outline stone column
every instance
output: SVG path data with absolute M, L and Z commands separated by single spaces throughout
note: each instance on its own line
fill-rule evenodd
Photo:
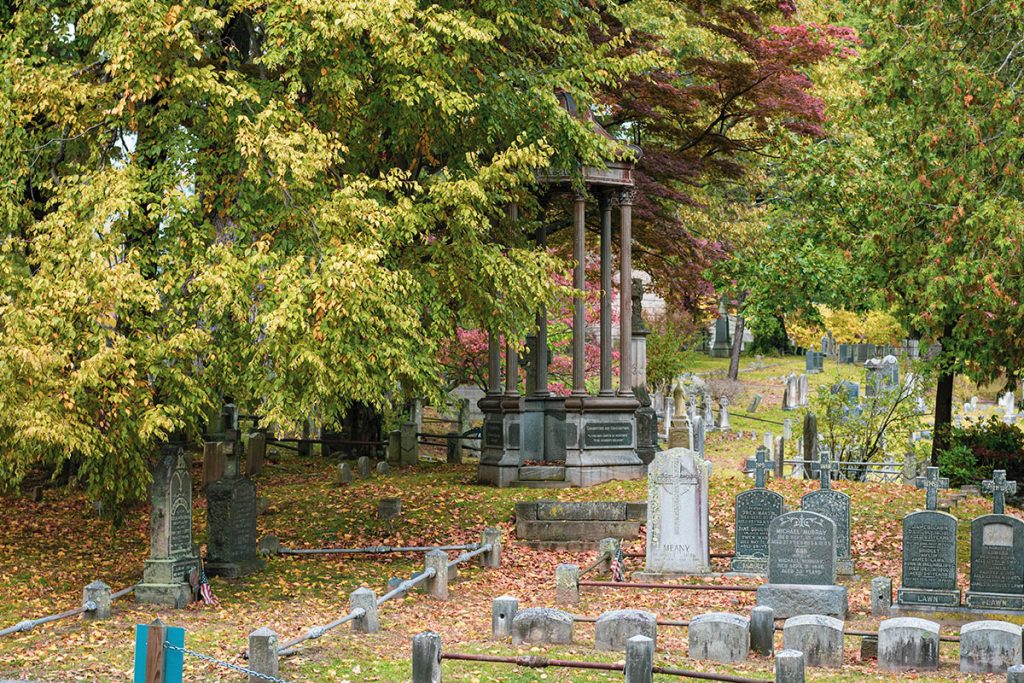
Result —
M 506 342 L 506 385 L 505 396 L 510 397 L 519 397 L 518 383 L 519 375 L 519 358 L 518 353 L 514 346 L 511 342 Z
M 500 348 L 498 336 L 496 332 L 488 332 L 488 383 L 487 394 L 491 396 L 498 396 L 501 392 L 501 367 Z
M 586 197 L 585 193 L 579 193 L 575 195 L 574 210 L 574 257 L 576 264 L 574 271 L 574 288 L 579 291 L 574 297 L 574 308 L 572 338 L 573 344 L 572 383 L 572 395 L 586 395 L 585 382 L 585 314 L 583 292 L 585 285 L 585 211 Z
M 448 583 L 448 555 L 443 551 L 437 550 L 433 550 L 426 553 L 424 560 L 425 562 L 425 570 L 434 569 L 434 576 L 425 582 L 426 590 L 431 597 L 438 600 L 447 600 L 449 596 Z
M 600 396 L 613 396 L 612 377 L 611 302 L 612 277 L 611 273 L 612 259 L 611 247 L 612 237 L 612 222 L 611 199 L 608 192 L 602 192 L 599 196 L 599 205 L 601 216 L 600 251 L 601 287 L 600 312 Z
M 539 397 L 549 397 L 548 382 L 547 315 L 546 307 L 542 307 L 537 317 L 537 324 L 536 347 L 534 355 L 535 363 L 535 395 Z M 539 247 L 544 250 L 547 246 L 547 235 L 546 228 L 543 224 L 539 230 Z
M 632 340 L 632 305 L 631 210 L 636 191 L 633 187 L 621 191 L 619 195 L 620 213 L 620 383 L 619 394 L 633 397 L 631 348 Z

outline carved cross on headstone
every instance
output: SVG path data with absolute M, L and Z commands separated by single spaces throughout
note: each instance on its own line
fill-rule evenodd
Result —
M 767 458 L 768 450 L 762 446 L 757 449 L 756 452 L 754 467 L 755 475 L 755 488 L 760 489 L 765 488 L 766 478 L 767 473 L 771 471 L 772 464 Z
M 672 508 L 672 530 L 676 535 L 682 532 L 682 497 L 690 489 L 695 487 L 697 483 L 696 479 L 683 472 L 681 463 L 672 463 L 673 471 L 666 471 L 651 476 L 654 484 L 658 484 L 666 495 L 670 497 Z M 664 500 L 659 504 L 664 505 Z
M 923 477 L 915 477 L 915 484 L 917 488 L 924 488 L 926 491 L 926 510 L 937 510 L 937 494 L 939 489 L 947 489 L 949 486 L 949 478 L 939 477 L 939 467 L 929 466 L 926 470 L 926 475 Z
M 821 490 L 831 490 L 831 477 L 834 466 L 831 460 L 830 452 L 826 450 L 821 450 L 819 454 L 819 470 L 821 485 Z
M 993 494 L 993 514 L 1005 514 L 1005 495 L 1008 494 L 1012 495 L 1016 493 L 1016 481 L 1006 481 L 1006 474 L 1005 470 L 994 470 L 992 480 L 986 480 L 982 482 L 982 492 Z

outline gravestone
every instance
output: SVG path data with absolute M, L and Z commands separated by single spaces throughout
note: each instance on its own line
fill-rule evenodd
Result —
M 845 617 L 847 610 L 847 588 L 835 585 L 836 567 L 836 540 L 835 523 L 824 515 L 807 511 L 793 511 L 778 516 L 769 524 L 768 541 L 768 583 L 757 588 L 757 604 L 773 608 L 776 618 L 787 618 L 800 615 L 817 614 Z
M 704 458 L 706 437 L 706 424 L 704 418 L 698 415 L 692 420 L 693 428 L 693 437 L 692 435 L 693 450 L 702 458 Z
M 686 412 L 683 388 L 677 384 L 673 391 L 674 414 L 671 420 L 671 426 L 669 430 L 668 442 L 669 448 L 692 448 L 692 440 L 691 421 Z
M 755 394 L 752 400 L 747 409 L 747 413 L 755 413 L 759 406 L 763 398 L 761 394 Z
M 265 464 L 267 440 L 266 433 L 260 430 L 250 432 L 247 447 L 247 453 L 246 474 L 250 477 L 259 476 L 262 472 Z
M 818 476 L 818 439 L 817 418 L 813 413 L 809 412 L 804 415 L 801 447 L 798 451 L 801 458 L 805 461 L 802 465 L 805 472 L 813 478 Z
M 939 624 L 928 620 L 910 617 L 882 620 L 879 626 L 878 635 L 878 665 L 880 669 L 893 672 L 937 670 L 939 662 Z
M 798 393 L 799 397 L 798 402 L 798 407 L 805 407 L 809 405 L 809 382 L 807 374 L 801 374 L 798 378 Z
M 210 483 L 219 479 L 224 475 L 226 463 L 225 445 L 223 441 L 206 441 L 204 445 L 202 479 L 202 487 L 203 492 Z
M 819 457 L 820 490 L 805 494 L 801 500 L 801 509 L 822 514 L 833 520 L 836 528 L 837 572 L 844 575 L 852 575 L 854 571 L 850 548 L 850 499 L 847 494 L 831 489 L 831 474 L 834 467 L 829 452 L 822 450 Z
M 970 587 L 965 596 L 965 603 L 968 608 L 1024 610 L 1024 523 L 1013 517 L 1001 514 L 991 514 L 979 517 L 972 521 L 971 538 Z
M 844 624 L 842 620 L 822 615 L 807 614 L 787 618 L 783 626 L 783 645 L 786 650 L 797 650 L 804 654 L 806 665 L 810 667 L 840 668 L 843 662 L 843 638 Z
M 194 600 L 193 582 L 198 583 L 199 559 L 192 542 L 192 496 L 190 463 L 182 447 L 175 445 L 165 445 L 160 460 L 153 472 L 153 479 L 150 489 L 151 508 L 150 541 L 150 556 L 144 565 L 142 582 L 135 589 L 136 600 L 141 603 L 162 605 L 181 608 Z
M 723 396 L 719 401 L 720 406 L 718 428 L 719 432 L 729 432 L 731 429 L 731 425 L 729 411 L 729 399 Z
M 1013 496 L 1016 492 L 1016 481 L 1006 481 L 1006 474 L 1005 470 L 994 470 L 992 480 L 986 480 L 982 482 L 982 493 L 991 493 L 993 496 L 993 514 L 1003 514 L 1005 511 L 1005 496 L 1008 494 Z
M 656 615 L 650 612 L 632 609 L 623 609 L 604 612 L 597 619 L 595 625 L 595 646 L 596 650 L 615 651 L 625 651 L 627 641 L 631 638 L 638 635 L 644 636 L 656 642 L 657 634 Z
M 1002 621 L 984 620 L 963 625 L 960 630 L 960 673 L 1005 673 L 1009 667 L 1022 664 L 1022 626 Z
M 692 659 L 707 660 L 723 663 L 734 663 L 746 660 L 750 650 L 750 630 L 748 618 L 734 614 L 717 612 L 699 615 L 691 620 L 688 629 L 688 657 Z
M 239 475 L 237 461 L 228 464 L 229 474 L 207 487 L 208 512 L 207 517 L 207 553 L 205 570 L 208 575 L 235 578 L 247 575 L 264 567 L 266 563 L 257 555 L 257 500 L 255 484 L 248 478 Z
M 657 453 L 649 467 L 646 570 L 646 574 L 706 574 L 710 572 L 708 529 L 708 465 L 700 455 L 688 449 L 677 448 Z
M 765 480 L 772 463 L 767 462 L 767 449 L 759 448 L 756 453 L 754 466 L 755 478 L 755 488 L 738 494 L 735 500 L 735 555 L 730 563 L 733 572 L 761 574 L 767 572 L 768 556 L 768 529 L 773 519 L 783 512 L 784 503 L 783 496 L 775 492 L 765 489 Z
M 936 510 L 938 489 L 948 487 L 948 479 L 938 478 L 938 467 L 928 467 L 926 477 L 918 477 L 916 482 L 919 488 L 926 488 L 926 509 L 908 514 L 903 518 L 903 541 L 902 582 L 897 594 L 898 605 L 959 606 L 961 597 L 957 582 L 957 521 L 954 516 Z
M 369 479 L 372 474 L 372 464 L 370 458 L 366 456 L 362 456 L 357 459 L 357 468 L 358 474 L 361 479 Z
M 791 373 L 784 378 L 784 383 L 783 404 L 782 409 L 786 411 L 796 410 L 799 405 L 799 387 L 795 374 Z
M 420 430 L 415 422 L 406 422 L 401 425 L 400 434 L 400 446 L 399 459 L 402 466 L 416 465 L 419 463 L 418 442 L 418 437 L 417 435 Z

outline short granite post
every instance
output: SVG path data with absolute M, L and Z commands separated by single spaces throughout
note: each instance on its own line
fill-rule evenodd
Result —
M 449 432 L 446 436 L 446 460 L 447 464 L 462 464 L 463 460 L 463 456 L 461 435 L 457 432 Z
M 266 676 L 277 676 L 279 672 L 278 641 L 278 634 L 268 627 L 260 627 L 250 634 L 248 640 L 249 645 L 248 649 L 249 653 L 248 668 L 254 673 L 250 673 L 248 679 L 250 683 L 262 683 L 264 679 L 254 674 L 262 674 Z
M 91 601 L 95 605 L 94 609 L 84 612 L 82 616 L 83 620 L 90 621 L 105 620 L 111 617 L 112 610 L 111 587 L 102 581 L 97 580 L 84 587 L 83 592 L 83 605 Z
M 350 611 L 360 608 L 364 609 L 364 614 L 350 621 L 352 632 L 373 634 L 379 632 L 380 628 L 376 593 L 365 587 L 360 587 L 350 593 Z
M 750 650 L 762 656 L 770 656 L 774 650 L 774 611 L 771 607 L 763 606 L 756 606 L 751 610 L 749 623 L 750 633 Z
M 439 600 L 447 600 L 449 596 L 448 583 L 449 574 L 448 571 L 448 555 L 444 551 L 438 550 L 431 550 L 425 554 L 425 570 L 429 572 L 432 568 L 435 571 L 432 577 L 426 581 L 426 591 L 433 598 Z
M 492 638 L 498 640 L 503 640 L 511 636 L 512 632 L 512 623 L 515 616 L 518 611 L 518 599 L 511 596 L 501 596 L 493 599 L 492 604 Z
M 804 656 L 801 651 L 789 649 L 784 649 L 777 652 L 775 656 L 775 683 L 804 683 L 805 679 L 804 670 Z
M 1024 665 L 1018 665 L 1020 664 L 1007 668 L 1007 683 L 1024 683 Z
M 890 610 L 892 603 L 892 580 L 887 577 L 874 577 L 871 583 L 871 603 L 873 616 L 889 616 Z
M 441 636 L 436 632 L 426 631 L 415 635 L 413 639 L 412 670 L 412 683 L 441 683 L 442 679 L 441 672 Z
M 365 456 L 362 456 L 357 459 L 357 468 L 360 479 L 370 479 L 372 472 L 372 465 L 369 457 Z
M 579 581 L 580 571 L 578 565 L 564 563 L 557 565 L 555 573 L 555 583 L 556 595 L 555 600 L 556 604 L 579 605 Z
M 502 533 L 499 528 L 492 527 L 488 527 L 483 530 L 481 538 L 481 546 L 490 544 L 491 548 L 490 550 L 480 555 L 480 565 L 486 568 L 496 568 L 500 567 L 501 561 L 501 553 Z
M 626 657 L 624 671 L 626 683 L 651 683 L 653 679 L 653 668 L 654 640 L 642 635 L 635 635 L 626 642 Z
M 622 542 L 621 539 L 613 538 L 604 538 L 599 541 L 598 552 L 598 556 L 603 558 L 597 569 L 600 573 L 607 574 L 611 572 L 611 567 L 612 559 L 616 557 L 620 551 Z
M 962 625 L 960 632 L 960 673 L 1002 673 L 1012 666 L 1022 664 L 1022 627 L 1012 623 L 992 620 L 983 620 Z
M 878 665 L 880 669 L 896 672 L 912 670 L 918 671 L 937 670 L 939 661 L 939 624 L 928 620 L 910 617 L 886 619 L 880 623 L 878 633 Z

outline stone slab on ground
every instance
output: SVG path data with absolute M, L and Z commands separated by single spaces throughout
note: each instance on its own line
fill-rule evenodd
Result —
M 757 588 L 757 605 L 770 607 L 774 610 L 776 619 L 786 619 L 792 617 L 811 614 L 831 616 L 844 620 L 848 609 L 848 595 L 846 586 L 830 586 L 783 584 L 765 584 Z
M 518 502 L 515 508 L 517 538 L 532 547 L 543 549 L 580 550 L 595 549 L 599 540 L 606 538 L 634 539 L 639 537 L 641 523 L 646 520 L 646 504 L 616 501 L 574 502 L 542 501 Z

